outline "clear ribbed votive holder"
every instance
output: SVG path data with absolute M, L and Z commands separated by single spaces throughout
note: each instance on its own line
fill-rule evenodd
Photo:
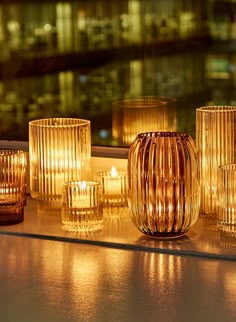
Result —
M 128 204 L 133 222 L 138 229 L 144 234 L 155 237 L 177 237 L 186 233 L 194 224 L 197 220 L 199 215 L 200 198 L 199 181 L 199 168 L 197 151 L 194 142 L 191 137 L 187 134 L 176 132 L 149 132 L 145 133 L 140 133 L 130 147 L 128 157 Z
M 133 142 L 138 133 L 152 131 L 176 131 L 176 99 L 162 96 L 159 97 L 151 96 L 122 100 L 112 103 L 112 134 L 113 138 L 121 143 L 129 145 Z
M 31 196 L 39 201 L 39 206 L 38 210 L 44 212 L 49 210 L 52 214 L 60 214 L 62 202 L 62 186 L 64 182 L 79 180 L 85 180 L 90 178 L 91 141 L 90 125 L 90 121 L 81 119 L 71 118 L 50 118 L 35 120 L 29 122 L 29 145 L 30 167 L 30 190 Z
M 224 232 L 224 235 L 229 237 L 236 236 L 236 164 L 227 164 L 221 165 L 218 169 L 218 202 L 217 221 L 217 225 L 220 230 Z
M 62 196 L 63 201 L 62 206 L 62 217 L 63 229 L 70 231 L 87 231 L 96 230 L 102 227 L 103 219 L 103 213 L 101 195 L 101 187 L 99 182 L 93 181 L 76 181 L 72 182 L 63 183 Z
M 210 218 L 216 221 L 217 215 L 217 173 L 219 165 L 234 163 L 236 162 L 235 146 L 236 142 L 236 106 L 204 106 L 196 109 L 196 143 L 199 155 L 200 171 L 201 205 L 200 203 L 200 215 L 206 218 Z
M 26 177 L 27 157 L 25 152 L 21 150 L 7 149 L 0 149 L 0 225 L 6 225 L 19 223 L 24 220 L 24 208 L 26 204 Z
M 99 182 L 101 183 L 102 189 L 102 202 L 103 206 L 104 216 L 119 216 L 123 214 L 128 205 L 127 202 L 127 172 L 123 170 L 118 170 L 114 167 L 110 170 L 102 171 L 97 174 Z

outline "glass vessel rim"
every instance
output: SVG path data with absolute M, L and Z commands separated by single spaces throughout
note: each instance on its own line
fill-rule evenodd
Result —
M 79 184 L 84 182 L 85 184 L 86 182 L 86 188 L 89 188 L 98 186 L 101 184 L 97 181 L 93 180 L 76 180 L 72 181 L 68 181 L 63 183 L 63 187 L 68 188 L 79 188 Z
M 64 118 L 56 117 L 54 118 L 44 118 L 32 120 L 29 122 L 29 126 L 43 127 L 48 128 L 54 128 L 73 127 L 82 126 L 86 125 L 90 125 L 90 120 L 77 118 Z M 71 121 L 75 121 L 75 123 L 69 124 L 64 124 L 60 121 L 67 121 L 67 120 Z M 50 122 L 55 122 L 55 124 L 50 124 Z M 56 124 L 57 120 L 60 123 Z
M 223 172 L 225 171 L 230 172 L 236 172 L 236 163 L 231 163 L 233 164 L 224 164 L 219 166 L 218 169 Z
M 197 108 L 196 109 L 197 113 L 198 111 L 201 112 L 207 112 L 211 113 L 218 112 L 232 112 L 236 111 L 236 106 L 232 106 L 228 105 L 224 106 L 223 105 L 221 106 L 214 105 L 210 106 L 204 106 Z
M 136 108 L 147 108 L 164 106 L 168 105 L 169 101 L 171 101 L 171 99 L 170 98 L 168 102 L 168 97 L 167 99 L 162 101 L 161 99 L 152 99 L 147 98 L 147 99 L 138 98 L 136 99 L 126 99 L 118 101 L 112 103 L 112 105 L 115 109 L 115 107 L 126 108 L 126 109 L 131 108 L 129 109 Z
M 25 151 L 18 149 L 12 149 L 0 148 L 0 155 L 1 157 L 16 156 L 20 156 L 26 153 L 25 152 Z
M 187 133 L 175 131 L 151 131 L 147 132 L 144 132 L 137 134 L 138 139 L 139 138 L 146 137 L 152 138 L 150 137 L 189 137 L 191 136 Z

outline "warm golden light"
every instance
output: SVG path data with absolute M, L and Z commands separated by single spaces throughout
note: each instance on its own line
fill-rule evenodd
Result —
M 111 170 L 111 175 L 112 177 L 116 177 L 117 175 L 117 171 L 115 167 L 113 166 Z

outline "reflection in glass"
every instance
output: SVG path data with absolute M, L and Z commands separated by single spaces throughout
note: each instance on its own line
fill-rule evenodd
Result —
M 154 97 L 148 96 L 143 98 L 130 99 L 113 102 L 112 121 L 112 130 L 113 138 L 120 144 L 130 145 L 134 140 L 137 134 L 144 132 L 159 131 L 176 131 L 176 100 L 168 97 Z

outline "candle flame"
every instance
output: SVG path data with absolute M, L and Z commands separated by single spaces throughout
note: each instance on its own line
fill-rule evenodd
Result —
M 116 177 L 117 175 L 117 171 L 115 167 L 113 166 L 111 170 L 111 175 L 112 177 Z
M 82 181 L 80 184 L 80 188 L 82 189 L 86 189 L 87 186 L 86 181 Z

